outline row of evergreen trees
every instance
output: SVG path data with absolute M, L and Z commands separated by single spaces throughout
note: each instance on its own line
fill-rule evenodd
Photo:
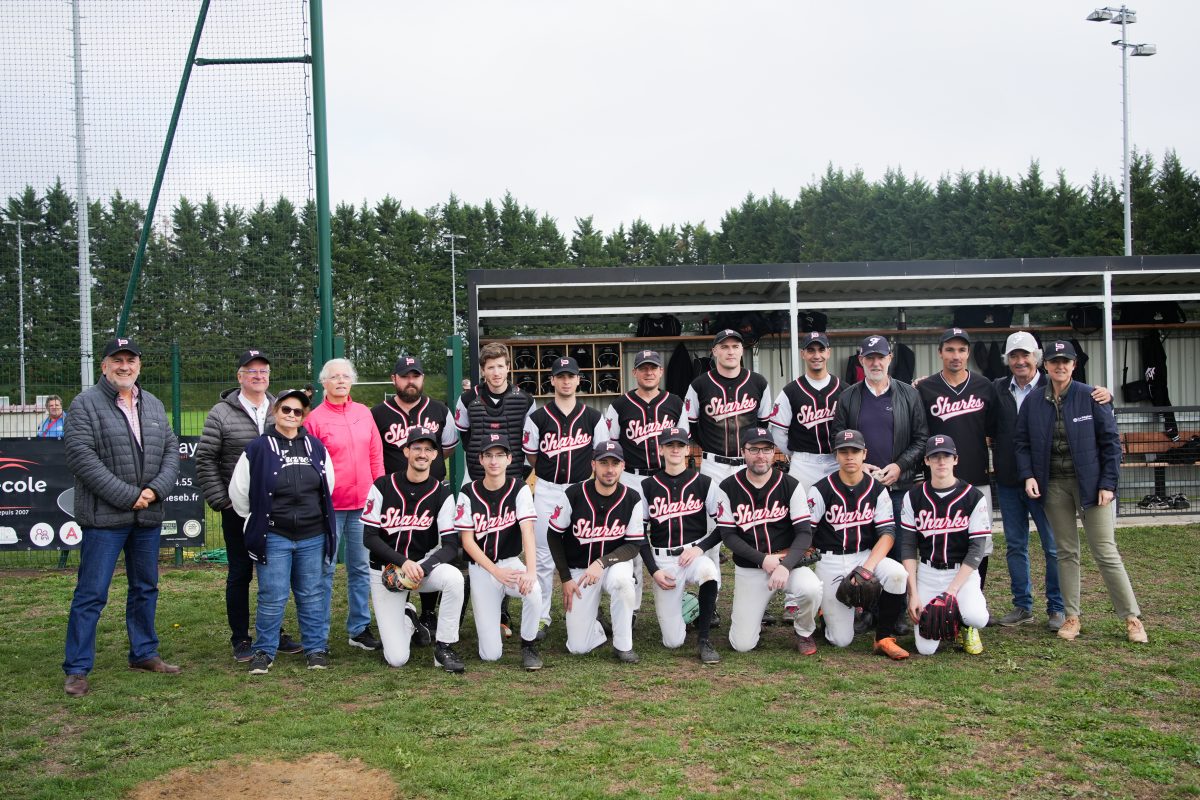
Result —
M 568 237 L 555 219 L 519 204 L 513 196 L 472 206 L 455 198 L 421 212 L 389 197 L 372 204 L 339 204 L 332 216 L 335 327 L 362 373 L 384 376 L 400 351 L 435 357 L 450 329 L 450 265 L 443 234 L 457 233 L 459 313 L 465 315 L 465 271 L 478 268 L 765 263 L 1105 255 L 1122 253 L 1122 202 L 1114 182 L 1096 175 L 1086 186 L 1073 186 L 1061 172 L 1049 183 L 1036 162 L 1017 180 L 985 171 L 941 177 L 934 184 L 893 169 L 877 181 L 833 167 L 793 198 L 748 196 L 711 230 L 702 222 L 654 227 L 640 219 L 604 233 L 589 216 L 576 218 Z M 286 198 L 245 210 L 209 197 L 200 202 L 181 197 L 152 237 L 132 316 L 131 334 L 164 353 L 172 340 L 181 344 L 187 374 L 228 375 L 230 351 L 252 344 L 305 361 L 316 319 L 315 212 L 311 202 L 299 208 Z M 74 200 L 57 184 L 40 196 L 32 187 L 6 201 L 5 217 L 32 222 L 24 228 L 24 314 L 27 352 L 33 360 L 71 361 L 79 346 Z M 1158 166 L 1148 155 L 1136 155 L 1131 166 L 1136 254 L 1200 253 L 1200 180 L 1169 151 Z M 91 204 L 90 229 L 94 316 L 97 344 L 112 334 L 120 310 L 144 214 L 143 206 L 118 194 Z M 18 317 L 16 226 L 5 225 L 0 233 L 0 391 L 15 383 Z

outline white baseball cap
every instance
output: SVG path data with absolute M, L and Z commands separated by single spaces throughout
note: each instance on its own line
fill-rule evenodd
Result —
M 1006 341 L 1005 352 L 1005 356 L 1016 350 L 1023 350 L 1029 353 L 1033 353 L 1039 350 L 1038 344 L 1032 334 L 1022 331 L 1017 331 L 1010 335 Z

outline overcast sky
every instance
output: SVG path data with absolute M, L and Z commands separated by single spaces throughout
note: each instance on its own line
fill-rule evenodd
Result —
M 332 197 L 336 200 L 374 202 L 389 194 L 420 210 L 445 200 L 451 192 L 473 204 L 511 192 L 522 203 L 554 217 L 568 237 L 577 217 L 591 214 L 605 231 L 639 217 L 655 225 L 705 221 L 711 228 L 749 192 L 794 197 L 830 164 L 877 179 L 890 166 L 932 181 L 944 174 L 985 169 L 1017 177 L 1037 158 L 1050 180 L 1059 167 L 1079 186 L 1096 171 L 1121 180 L 1121 84 L 1119 26 L 1086 22 L 1088 2 L 995 3 L 965 2 L 846 3 L 607 0 L 600 2 L 401 2 L 397 0 L 334 0 L 324 3 Z M 1157 44 L 1158 56 L 1130 59 L 1132 142 L 1157 158 L 1173 146 L 1188 169 L 1200 170 L 1200 111 L 1194 82 L 1200 74 L 1200 3 L 1189 0 L 1153 0 L 1136 4 L 1140 22 L 1130 27 L 1130 40 Z M 95 47 L 90 53 L 89 96 L 103 96 L 103 72 Z M 89 151 L 118 136 L 89 121 Z M 158 110 L 146 114 L 150 138 L 160 142 L 165 121 Z M 0 101 L 12 106 L 13 80 L 0 75 Z M 180 13 L 176 26 L 187 34 L 194 19 Z M 183 62 L 176 43 L 166 55 L 171 64 Z M 0 0 L 8 11 L 30 7 L 14 0 Z M 214 14 L 237 5 L 214 0 Z

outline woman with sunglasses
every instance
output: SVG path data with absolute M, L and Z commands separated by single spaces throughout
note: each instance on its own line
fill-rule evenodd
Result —
M 303 425 L 311 403 L 304 390 L 290 389 L 278 394 L 272 407 L 275 425 L 247 445 L 235 468 L 228 493 L 238 514 L 246 519 L 244 540 L 251 559 L 257 562 L 258 592 L 255 638 L 249 674 L 266 674 L 274 661 L 284 609 L 290 591 L 294 595 L 302 642 L 309 670 L 328 668 L 328 625 L 324 610 L 327 601 L 323 570 L 335 557 L 335 518 L 331 499 L 334 483 L 333 464 L 320 440 L 308 433 Z

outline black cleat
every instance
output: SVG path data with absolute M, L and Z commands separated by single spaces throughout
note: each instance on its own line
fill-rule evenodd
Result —
M 461 658 L 454 650 L 451 645 L 441 642 L 437 642 L 435 647 L 434 660 L 434 665 L 452 673 L 463 673 L 465 670 L 465 664 Z

